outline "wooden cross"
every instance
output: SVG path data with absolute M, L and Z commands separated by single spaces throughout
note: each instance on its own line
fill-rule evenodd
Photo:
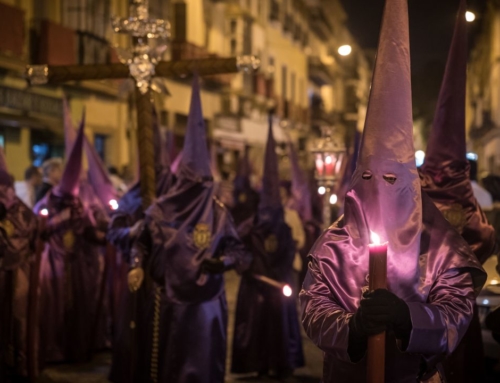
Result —
M 197 72 L 200 76 L 235 73 L 241 70 L 256 70 L 259 66 L 259 59 L 254 56 L 244 56 L 229 58 L 213 58 L 172 61 L 158 61 L 153 48 L 148 39 L 169 38 L 170 24 L 165 20 L 149 18 L 148 4 L 150 0 L 130 0 L 130 16 L 124 19 L 114 18 L 112 22 L 114 31 L 118 33 L 125 33 L 130 35 L 132 39 L 132 54 L 126 63 L 58 66 L 40 65 L 27 66 L 26 76 L 31 85 L 55 84 L 71 81 L 114 79 L 123 79 L 131 76 L 136 84 L 137 134 L 139 149 L 140 177 L 141 193 L 143 208 L 147 208 L 155 198 L 156 190 L 155 183 L 152 117 L 151 82 L 154 77 L 185 77 Z

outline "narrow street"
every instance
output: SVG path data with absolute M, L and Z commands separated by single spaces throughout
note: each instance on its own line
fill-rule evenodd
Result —
M 107 377 L 111 361 L 111 357 L 110 353 L 102 353 L 95 356 L 91 363 L 79 365 L 61 365 L 51 367 L 45 370 L 39 380 L 39 383 L 103 383 L 108 382 Z M 303 339 L 304 351 L 306 359 L 306 366 L 296 371 L 295 376 L 286 381 L 296 383 L 319 383 L 322 371 L 322 353 L 309 340 L 303 333 Z M 232 272 L 226 275 L 226 287 L 229 312 L 228 345 L 232 345 L 232 337 L 237 294 L 239 283 L 239 278 L 236 273 Z M 227 374 L 226 379 L 226 383 L 232 383 L 248 381 L 258 383 L 277 382 L 269 378 L 265 379 L 260 379 L 250 376 L 236 376 Z M 228 347 L 227 369 L 229 372 L 231 347 Z

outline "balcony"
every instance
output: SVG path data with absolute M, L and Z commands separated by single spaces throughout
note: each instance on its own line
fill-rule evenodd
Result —
M 48 20 L 40 20 L 34 22 L 34 26 L 32 32 L 32 41 L 31 45 L 32 49 L 31 56 L 31 60 L 33 64 L 66 65 L 70 65 L 77 64 L 76 39 L 76 35 L 74 30 Z
M 23 56 L 23 52 L 25 40 L 25 28 L 24 11 L 16 7 L 10 6 L 0 2 L 0 52 L 3 53 L 20 58 Z
M 333 35 L 333 29 L 329 22 L 326 18 L 324 13 L 322 9 L 318 7 L 319 8 L 312 9 L 310 13 L 310 23 L 311 28 L 318 36 L 320 38 L 325 41 L 329 41 Z
M 308 60 L 309 74 L 309 79 L 315 83 L 316 85 L 321 86 L 327 85 L 331 83 L 333 79 L 332 74 L 328 67 L 323 63 L 319 57 L 315 56 L 310 56 Z

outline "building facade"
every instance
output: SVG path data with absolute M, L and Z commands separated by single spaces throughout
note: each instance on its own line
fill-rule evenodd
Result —
M 254 172 L 261 173 L 269 110 L 274 110 L 273 122 L 283 164 L 283 175 L 287 174 L 286 138 L 290 137 L 298 146 L 305 166 L 308 160 L 307 151 L 323 124 L 335 125 L 348 139 L 364 120 L 371 73 L 370 66 L 345 26 L 346 17 L 339 0 L 149 0 L 151 17 L 168 18 L 172 25 L 172 36 L 164 59 L 181 59 L 254 54 L 261 58 L 261 68 L 254 74 L 244 73 L 205 77 L 202 86 L 202 99 L 204 115 L 209 128 L 214 160 L 217 164 L 217 177 L 230 181 L 245 146 L 250 146 Z M 11 171 L 18 180 L 25 168 L 34 161 L 37 165 L 45 158 L 63 154 L 62 97 L 68 98 L 75 123 L 86 108 L 87 134 L 107 164 L 131 171 L 135 169 L 136 155 L 134 103 L 129 81 L 89 81 L 68 83 L 60 86 L 27 87 L 23 75 L 26 64 L 86 64 L 119 62 L 119 47 L 127 47 L 129 38 L 112 33 L 109 20 L 111 16 L 128 16 L 128 0 L 0 0 L 0 142 L 4 147 Z M 162 126 L 170 131 L 177 149 L 182 147 L 190 99 L 190 83 L 188 79 L 173 78 L 162 80 L 171 95 L 154 94 Z M 352 54 L 345 57 L 338 55 L 338 47 L 347 44 L 353 47 Z
M 480 176 L 490 174 L 500 176 L 500 38 L 500 0 L 490 0 L 482 22 L 482 30 L 471 53 L 468 72 L 467 124 L 470 141 L 469 149 L 478 154 L 478 161 Z

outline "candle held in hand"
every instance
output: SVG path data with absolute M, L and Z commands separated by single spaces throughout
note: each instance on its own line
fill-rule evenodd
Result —
M 381 244 L 380 238 L 376 233 L 371 232 L 371 243 L 369 246 L 369 290 L 373 291 L 377 289 L 387 289 L 387 242 Z M 380 334 L 368 337 L 367 366 L 367 383 L 384 383 L 385 379 L 385 332 Z
M 375 233 L 371 231 L 371 242 L 372 242 L 369 246 L 369 287 L 370 291 L 378 289 L 383 289 L 387 288 L 387 242 L 381 243 L 380 237 Z

